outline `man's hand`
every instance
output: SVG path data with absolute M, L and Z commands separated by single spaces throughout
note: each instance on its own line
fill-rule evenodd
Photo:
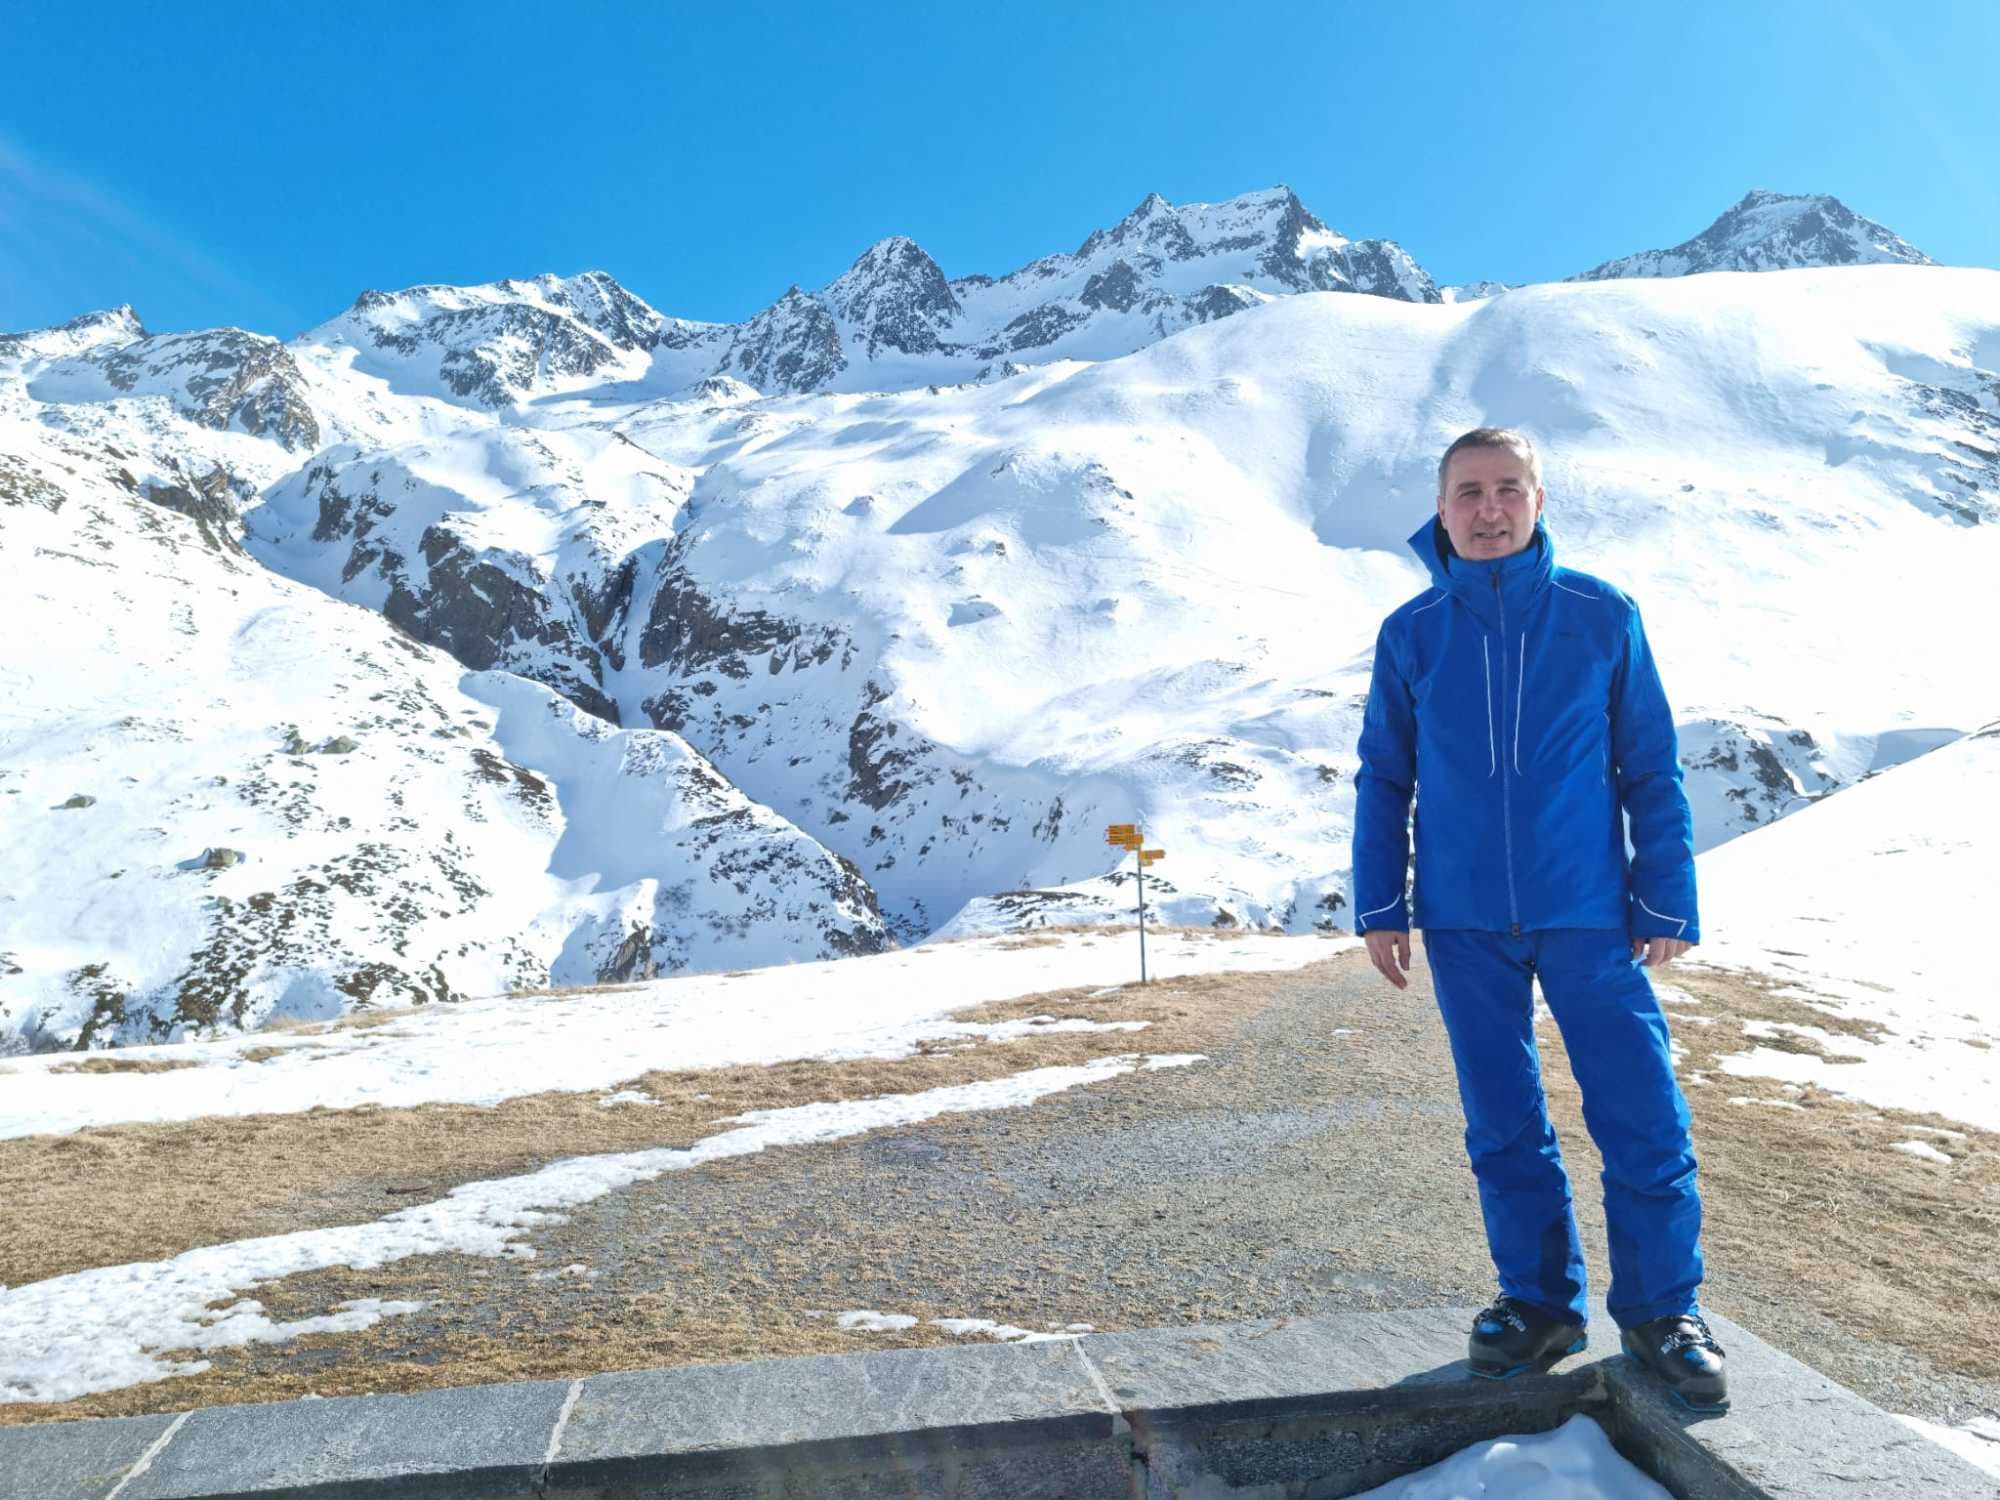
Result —
M 1631 940 L 1631 955 L 1637 960 L 1643 951 L 1645 967 L 1661 968 L 1696 945 L 1680 939 L 1661 937 L 1654 937 L 1649 939 L 1635 938 Z
M 1380 930 L 1364 934 L 1364 938 L 1369 956 L 1377 970 L 1398 989 L 1407 988 L 1407 979 L 1403 976 L 1409 967 L 1410 957 L 1409 934 L 1405 931 Z

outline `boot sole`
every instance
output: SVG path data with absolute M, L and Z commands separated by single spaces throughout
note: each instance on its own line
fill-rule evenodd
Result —
M 1673 1401 L 1684 1409 L 1699 1415 L 1724 1415 L 1730 1410 L 1730 1402 L 1727 1394 L 1705 1398 L 1693 1395 L 1673 1385 L 1640 1356 L 1626 1350 L 1623 1355 L 1629 1363 L 1644 1371 L 1663 1387 Z
M 1730 1410 L 1727 1396 L 1717 1401 L 1699 1402 L 1679 1392 L 1670 1390 L 1670 1394 L 1677 1403 L 1690 1412 L 1701 1415 L 1724 1415 Z
M 1510 1379 L 1532 1370 L 1544 1371 L 1565 1357 L 1584 1351 L 1588 1339 L 1580 1337 L 1566 1348 L 1546 1354 L 1537 1359 L 1509 1367 L 1486 1365 L 1468 1362 L 1470 1371 L 1475 1377 L 1496 1381 Z

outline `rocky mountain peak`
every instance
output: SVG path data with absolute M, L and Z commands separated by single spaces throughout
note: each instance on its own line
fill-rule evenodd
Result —
M 120 304 L 114 308 L 89 312 L 61 326 L 63 331 L 88 336 L 99 341 L 142 339 L 150 336 L 131 304 Z
M 1120 221 L 1119 228 L 1140 226 L 1159 213 L 1171 213 L 1174 205 L 1157 191 L 1148 193 L 1144 199 Z
M 98 349 L 106 349 L 133 343 L 151 337 L 134 310 L 128 303 L 109 309 L 93 310 L 60 325 L 16 333 L 0 333 L 0 357 L 68 358 Z
M 905 236 L 893 236 L 871 246 L 821 296 L 829 309 L 853 328 L 856 338 L 872 356 L 884 345 L 909 355 L 929 352 L 941 347 L 943 331 L 960 312 L 960 305 L 940 267 L 920 246 Z
M 493 408 L 506 405 L 530 392 L 594 374 L 657 347 L 671 330 L 680 345 L 700 336 L 700 327 L 666 319 L 602 270 L 564 277 L 551 274 L 468 286 L 422 285 L 395 292 L 363 291 L 346 315 L 306 335 L 304 342 L 349 341 L 380 351 L 399 361 L 437 362 L 436 378 L 454 394 Z
M 592 270 L 564 279 L 551 276 L 538 277 L 536 285 L 549 304 L 567 310 L 618 348 L 630 351 L 651 348 L 657 342 L 664 317 L 604 271 Z
M 1689 275 L 1715 271 L 1758 271 L 1873 263 L 1934 264 L 1931 258 L 1884 226 L 1856 213 L 1832 195 L 1792 195 L 1753 189 L 1697 236 L 1666 250 L 1644 252 L 1609 261 L 1569 279 L 1576 281 Z

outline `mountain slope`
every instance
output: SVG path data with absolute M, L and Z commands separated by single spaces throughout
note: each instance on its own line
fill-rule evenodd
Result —
M 134 451 L 113 455 L 0 412 L 0 566 L 15 584 L 3 608 L 14 640 L 0 684 L 0 1050 L 105 1045 L 381 1004 L 439 1000 L 526 984 L 622 977 L 877 950 L 887 938 L 865 881 L 796 828 L 744 799 L 675 735 L 613 730 L 521 679 L 475 676 L 371 614 L 274 575 L 239 550 L 227 501 L 200 515 L 169 504 Z
M 1992 1086 L 1992 1050 L 2000 1041 L 1985 926 L 1994 889 L 2000 889 L 2000 720 L 1892 770 L 1799 815 L 1712 851 L 1699 861 L 1705 902 L 1728 917 L 1709 931 L 1701 952 L 1708 962 L 1749 968 L 1787 980 L 1789 992 L 1848 1022 L 1838 1037 L 1822 1032 L 1803 1045 L 1776 1034 L 1730 1065 L 1732 1071 L 1813 1083 L 1890 1107 L 1938 1113 L 1990 1130 L 2000 1129 L 2000 1100 Z

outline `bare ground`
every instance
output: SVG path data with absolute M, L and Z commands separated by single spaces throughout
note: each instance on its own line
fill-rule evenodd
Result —
M 291 1278 L 253 1293 L 277 1317 L 308 1316 L 356 1296 L 418 1301 L 423 1310 L 367 1331 L 218 1354 L 207 1372 L 58 1405 L 0 1407 L 0 1423 L 184 1409 L 194 1405 L 584 1374 L 595 1370 L 953 1341 L 930 1317 L 983 1316 L 1037 1329 L 1083 1321 L 1102 1329 L 1483 1300 L 1491 1289 L 1448 1056 L 1421 967 L 1397 994 L 1354 952 L 1295 973 L 1178 980 L 1091 999 L 1081 990 L 982 1008 L 977 1020 L 1046 1014 L 1149 1020 L 1146 1032 L 1057 1034 L 891 1061 L 645 1075 L 658 1108 L 601 1109 L 593 1096 L 548 1095 L 487 1109 L 375 1110 L 87 1131 L 75 1137 L 0 1143 L 0 1181 L 25 1185 L 0 1229 L 0 1282 L 18 1282 L 258 1234 L 371 1219 L 463 1182 L 523 1171 L 578 1153 L 690 1144 L 741 1110 L 924 1089 L 1118 1052 L 1203 1052 L 1212 1060 L 1190 1069 L 1122 1076 L 1015 1109 L 717 1163 L 608 1195 L 531 1237 L 533 1261 L 438 1256 Z M 1669 977 L 1700 1002 L 1676 1027 L 1690 1087 L 1707 1218 L 1708 1303 L 1886 1406 L 1953 1421 L 2000 1403 L 2000 1140 L 1939 1118 L 1874 1110 L 1826 1093 L 1715 1075 L 1716 1059 L 1743 1046 L 1744 1020 L 1857 1029 L 1776 994 L 1756 977 L 1678 967 Z M 1598 1286 L 1604 1273 L 1602 1225 L 1589 1180 L 1597 1167 L 1554 1027 L 1544 1026 L 1545 1069 Z M 855 1307 L 911 1314 L 922 1321 L 901 1333 L 843 1333 L 826 1314 Z M 1962 1131 L 1946 1167 L 1889 1150 L 1924 1126 Z

